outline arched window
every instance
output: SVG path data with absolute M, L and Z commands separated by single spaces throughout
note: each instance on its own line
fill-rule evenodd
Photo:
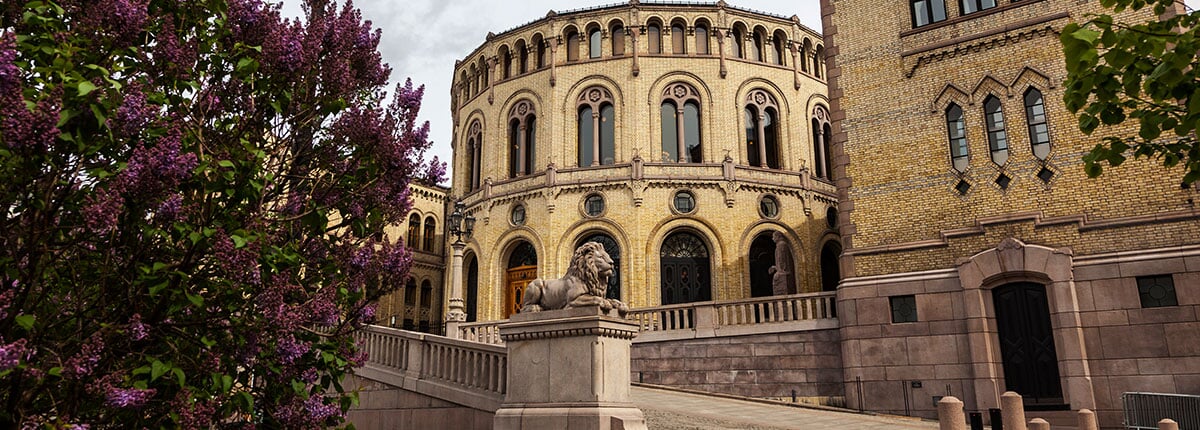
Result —
M 690 85 L 683 83 L 674 83 L 666 87 L 662 95 L 661 112 L 663 161 L 667 162 L 696 163 L 702 162 L 702 138 L 700 130 L 700 100 L 698 91 Z
M 776 246 L 772 238 L 771 232 L 765 232 L 758 235 L 751 244 L 748 258 L 750 278 L 751 297 L 767 297 L 773 294 L 772 282 L 773 278 L 773 273 L 770 269 L 775 266 L 775 252 Z M 790 272 L 792 268 L 785 269 Z
M 599 86 L 587 89 L 581 93 L 577 101 L 578 117 L 578 161 L 580 167 L 615 164 L 615 112 L 613 98 L 610 91 Z
M 709 257 L 708 247 L 703 240 L 691 232 L 681 231 L 669 234 L 663 242 L 660 254 L 661 300 L 663 305 L 711 300 Z
M 779 127 L 778 106 L 773 96 L 763 90 L 753 90 L 747 95 L 744 111 L 746 129 L 747 149 L 749 164 L 761 167 L 779 169 Z
M 504 318 L 519 311 L 525 287 L 537 277 L 538 256 L 534 247 L 529 242 L 521 241 L 513 248 L 507 263 L 506 277 Z
M 428 280 L 424 280 L 421 285 L 420 304 L 421 308 L 426 309 L 430 309 L 432 306 L 432 299 L 433 291 L 431 282 Z
M 662 46 L 661 25 L 657 22 L 652 22 L 647 25 L 648 41 L 648 53 L 653 54 L 662 54 Z
M 462 103 L 464 103 L 470 99 L 470 82 L 468 79 L 467 71 L 463 70 L 460 74 L 459 82 L 458 82 L 461 92 Z
M 680 21 L 676 21 L 671 24 L 672 47 L 672 52 L 677 55 L 686 54 L 686 36 L 684 23 Z
M 510 177 L 515 177 L 533 173 L 534 155 L 536 151 L 536 117 L 532 103 L 527 100 L 522 100 L 516 104 L 510 112 L 509 119 L 510 171 Z
M 810 40 L 806 38 L 803 43 L 800 54 L 798 56 L 798 60 L 800 61 L 800 65 L 801 71 L 805 73 L 809 73 L 809 63 L 808 59 L 812 54 L 812 45 Z
M 404 295 L 405 299 L 405 304 L 410 308 L 416 304 L 416 300 L 417 286 L 416 280 L 410 276 L 410 277 L 407 281 L 405 287 Z
M 567 61 L 575 61 L 579 60 L 580 40 L 580 36 L 577 30 L 573 27 L 566 29 L 564 38 L 566 41 Z
M 528 72 L 528 56 L 529 52 L 524 40 L 518 40 L 515 45 L 515 49 L 518 59 L 518 63 L 517 74 L 522 74 Z
M 911 15 L 914 28 L 946 20 L 946 10 L 944 0 L 910 0 Z
M 534 36 L 533 40 L 534 48 L 536 51 L 536 67 L 540 69 L 541 68 L 547 66 L 546 62 L 547 58 L 546 52 L 547 48 L 546 44 L 540 34 Z
M 750 59 L 754 61 L 766 61 L 764 41 L 765 37 L 761 29 L 760 29 L 753 32 L 751 36 L 753 45 L 750 54 Z
M 785 65 L 785 47 L 787 43 L 787 39 L 782 30 L 777 30 L 772 37 L 772 43 L 774 59 L 774 63 L 778 65 Z
M 613 56 L 621 56 L 625 54 L 625 29 L 620 21 L 615 21 L 610 26 L 611 50 Z
M 946 117 L 947 129 L 953 168 L 960 172 L 964 172 L 967 168 L 969 164 L 969 149 L 967 143 L 965 129 L 965 122 L 963 116 L 963 111 L 959 105 L 951 103 L 947 108 L 945 113 Z
M 489 71 L 489 67 L 486 59 L 481 56 L 478 61 L 480 74 L 477 77 L 480 83 L 479 85 L 480 91 L 486 89 L 490 86 Z
M 838 283 L 840 280 L 840 269 L 838 260 L 842 251 L 840 246 L 837 242 L 831 241 L 825 244 L 822 248 L 820 260 L 821 268 L 821 273 L 822 291 L 836 291 Z
M 1046 114 L 1042 93 L 1035 88 L 1030 88 L 1025 92 L 1024 97 L 1026 116 L 1028 126 L 1031 145 L 1034 156 L 1040 160 L 1045 160 L 1050 153 L 1051 147 Z
M 426 218 L 424 225 L 423 250 L 430 252 L 434 252 L 436 233 L 436 222 L 432 216 Z
M 824 51 L 823 46 L 817 45 L 814 51 L 813 69 L 813 73 L 814 77 L 820 79 L 824 73 Z
M 482 127 L 480 122 L 476 119 L 468 129 L 468 143 L 467 148 L 468 156 L 466 160 L 468 165 L 470 190 L 474 190 L 480 187 L 482 151 Z
M 743 46 L 745 38 L 745 30 L 739 26 L 741 25 L 736 25 L 732 31 L 732 39 L 731 43 L 732 57 L 737 58 L 745 58 Z
M 471 64 L 470 69 L 470 96 L 473 97 L 479 92 L 479 72 L 475 64 Z
M 815 177 L 826 179 L 831 179 L 831 161 L 830 142 L 831 136 L 830 117 L 826 109 L 822 106 L 817 106 L 814 110 L 812 118 L 813 148 L 813 170 Z
M 585 236 L 578 241 L 575 246 L 577 248 L 589 242 L 596 242 L 601 244 L 606 252 L 613 259 L 613 272 L 609 279 L 606 297 L 612 299 L 621 299 L 620 284 L 620 272 L 621 254 L 619 246 L 612 237 L 604 233 L 594 233 Z
M 507 79 L 511 77 L 512 67 L 512 54 L 506 45 L 500 48 L 501 67 L 502 69 L 501 73 L 502 79 Z
M 406 240 L 406 245 L 412 249 L 416 249 L 420 244 L 420 233 L 421 223 L 420 216 L 414 213 L 410 215 L 409 219 L 408 232 Z
M 702 55 L 710 55 L 709 40 L 709 35 L 708 24 L 701 22 L 697 22 L 694 28 L 695 38 L 695 49 L 697 54 Z
M 589 58 L 600 58 L 602 53 L 602 33 L 599 27 L 589 29 L 588 36 L 588 44 L 589 48 L 588 50 Z
M 1008 147 L 1005 122 L 1002 105 L 999 98 L 992 96 L 988 96 L 985 100 L 984 105 L 985 117 L 990 153 L 992 161 L 999 165 L 1003 165 L 1007 162 L 1008 156 Z
M 473 322 L 477 320 L 478 292 L 478 261 L 474 254 L 469 254 L 466 258 L 466 284 L 465 303 L 467 318 L 467 322 Z

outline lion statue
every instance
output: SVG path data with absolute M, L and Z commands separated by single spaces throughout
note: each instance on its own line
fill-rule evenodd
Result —
M 618 300 L 606 298 L 608 283 L 614 269 L 614 262 L 599 242 L 589 242 L 577 248 L 574 252 L 566 274 L 560 279 L 537 279 L 528 284 L 523 295 L 521 313 L 533 312 L 591 306 L 598 306 L 605 312 L 615 308 L 623 318 L 628 311 L 627 306 Z

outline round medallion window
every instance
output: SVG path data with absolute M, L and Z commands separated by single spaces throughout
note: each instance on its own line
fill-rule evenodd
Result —
M 833 229 L 837 229 L 838 219 L 838 210 L 834 207 L 827 208 L 826 218 L 829 228 Z
M 775 219 L 779 214 L 779 203 L 776 197 L 769 195 L 761 197 L 759 208 L 761 217 Z
M 510 215 L 510 219 L 511 223 L 515 226 L 520 226 L 524 224 L 526 220 L 526 211 L 524 205 L 517 205 L 513 207 Z
M 605 207 L 605 203 L 603 197 L 597 194 L 593 194 L 588 196 L 585 200 L 584 205 L 584 210 L 587 215 L 593 217 L 597 217 L 604 213 Z
M 675 193 L 673 201 L 673 207 L 677 212 L 685 214 L 693 212 L 695 210 L 696 204 L 694 196 L 690 191 L 679 191 Z

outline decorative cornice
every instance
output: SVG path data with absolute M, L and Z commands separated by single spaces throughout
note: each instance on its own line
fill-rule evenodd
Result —
M 967 54 L 973 52 L 977 52 L 1042 37 L 1049 35 L 1057 35 L 1058 31 L 1050 22 L 1071 17 L 1068 12 L 1061 12 L 1015 23 L 984 32 L 951 39 L 927 45 L 900 53 L 902 57 L 919 56 L 914 63 L 905 73 L 905 78 L 911 78 L 921 66 Z
M 638 332 L 635 330 L 626 330 L 609 327 L 586 327 L 584 328 L 571 328 L 511 333 L 507 333 L 502 330 L 501 337 L 505 342 L 545 339 L 590 336 L 606 337 L 626 340 L 630 340 L 637 336 Z

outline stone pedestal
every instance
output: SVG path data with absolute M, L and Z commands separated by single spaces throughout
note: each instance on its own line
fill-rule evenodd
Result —
M 500 335 L 505 340 L 508 351 L 508 375 L 505 401 L 495 415 L 494 428 L 499 430 L 536 429 L 605 430 L 646 430 L 643 413 L 630 400 L 630 342 L 638 333 L 638 326 L 616 316 L 603 313 L 598 307 L 590 307 L 513 315 L 508 323 L 500 325 Z

